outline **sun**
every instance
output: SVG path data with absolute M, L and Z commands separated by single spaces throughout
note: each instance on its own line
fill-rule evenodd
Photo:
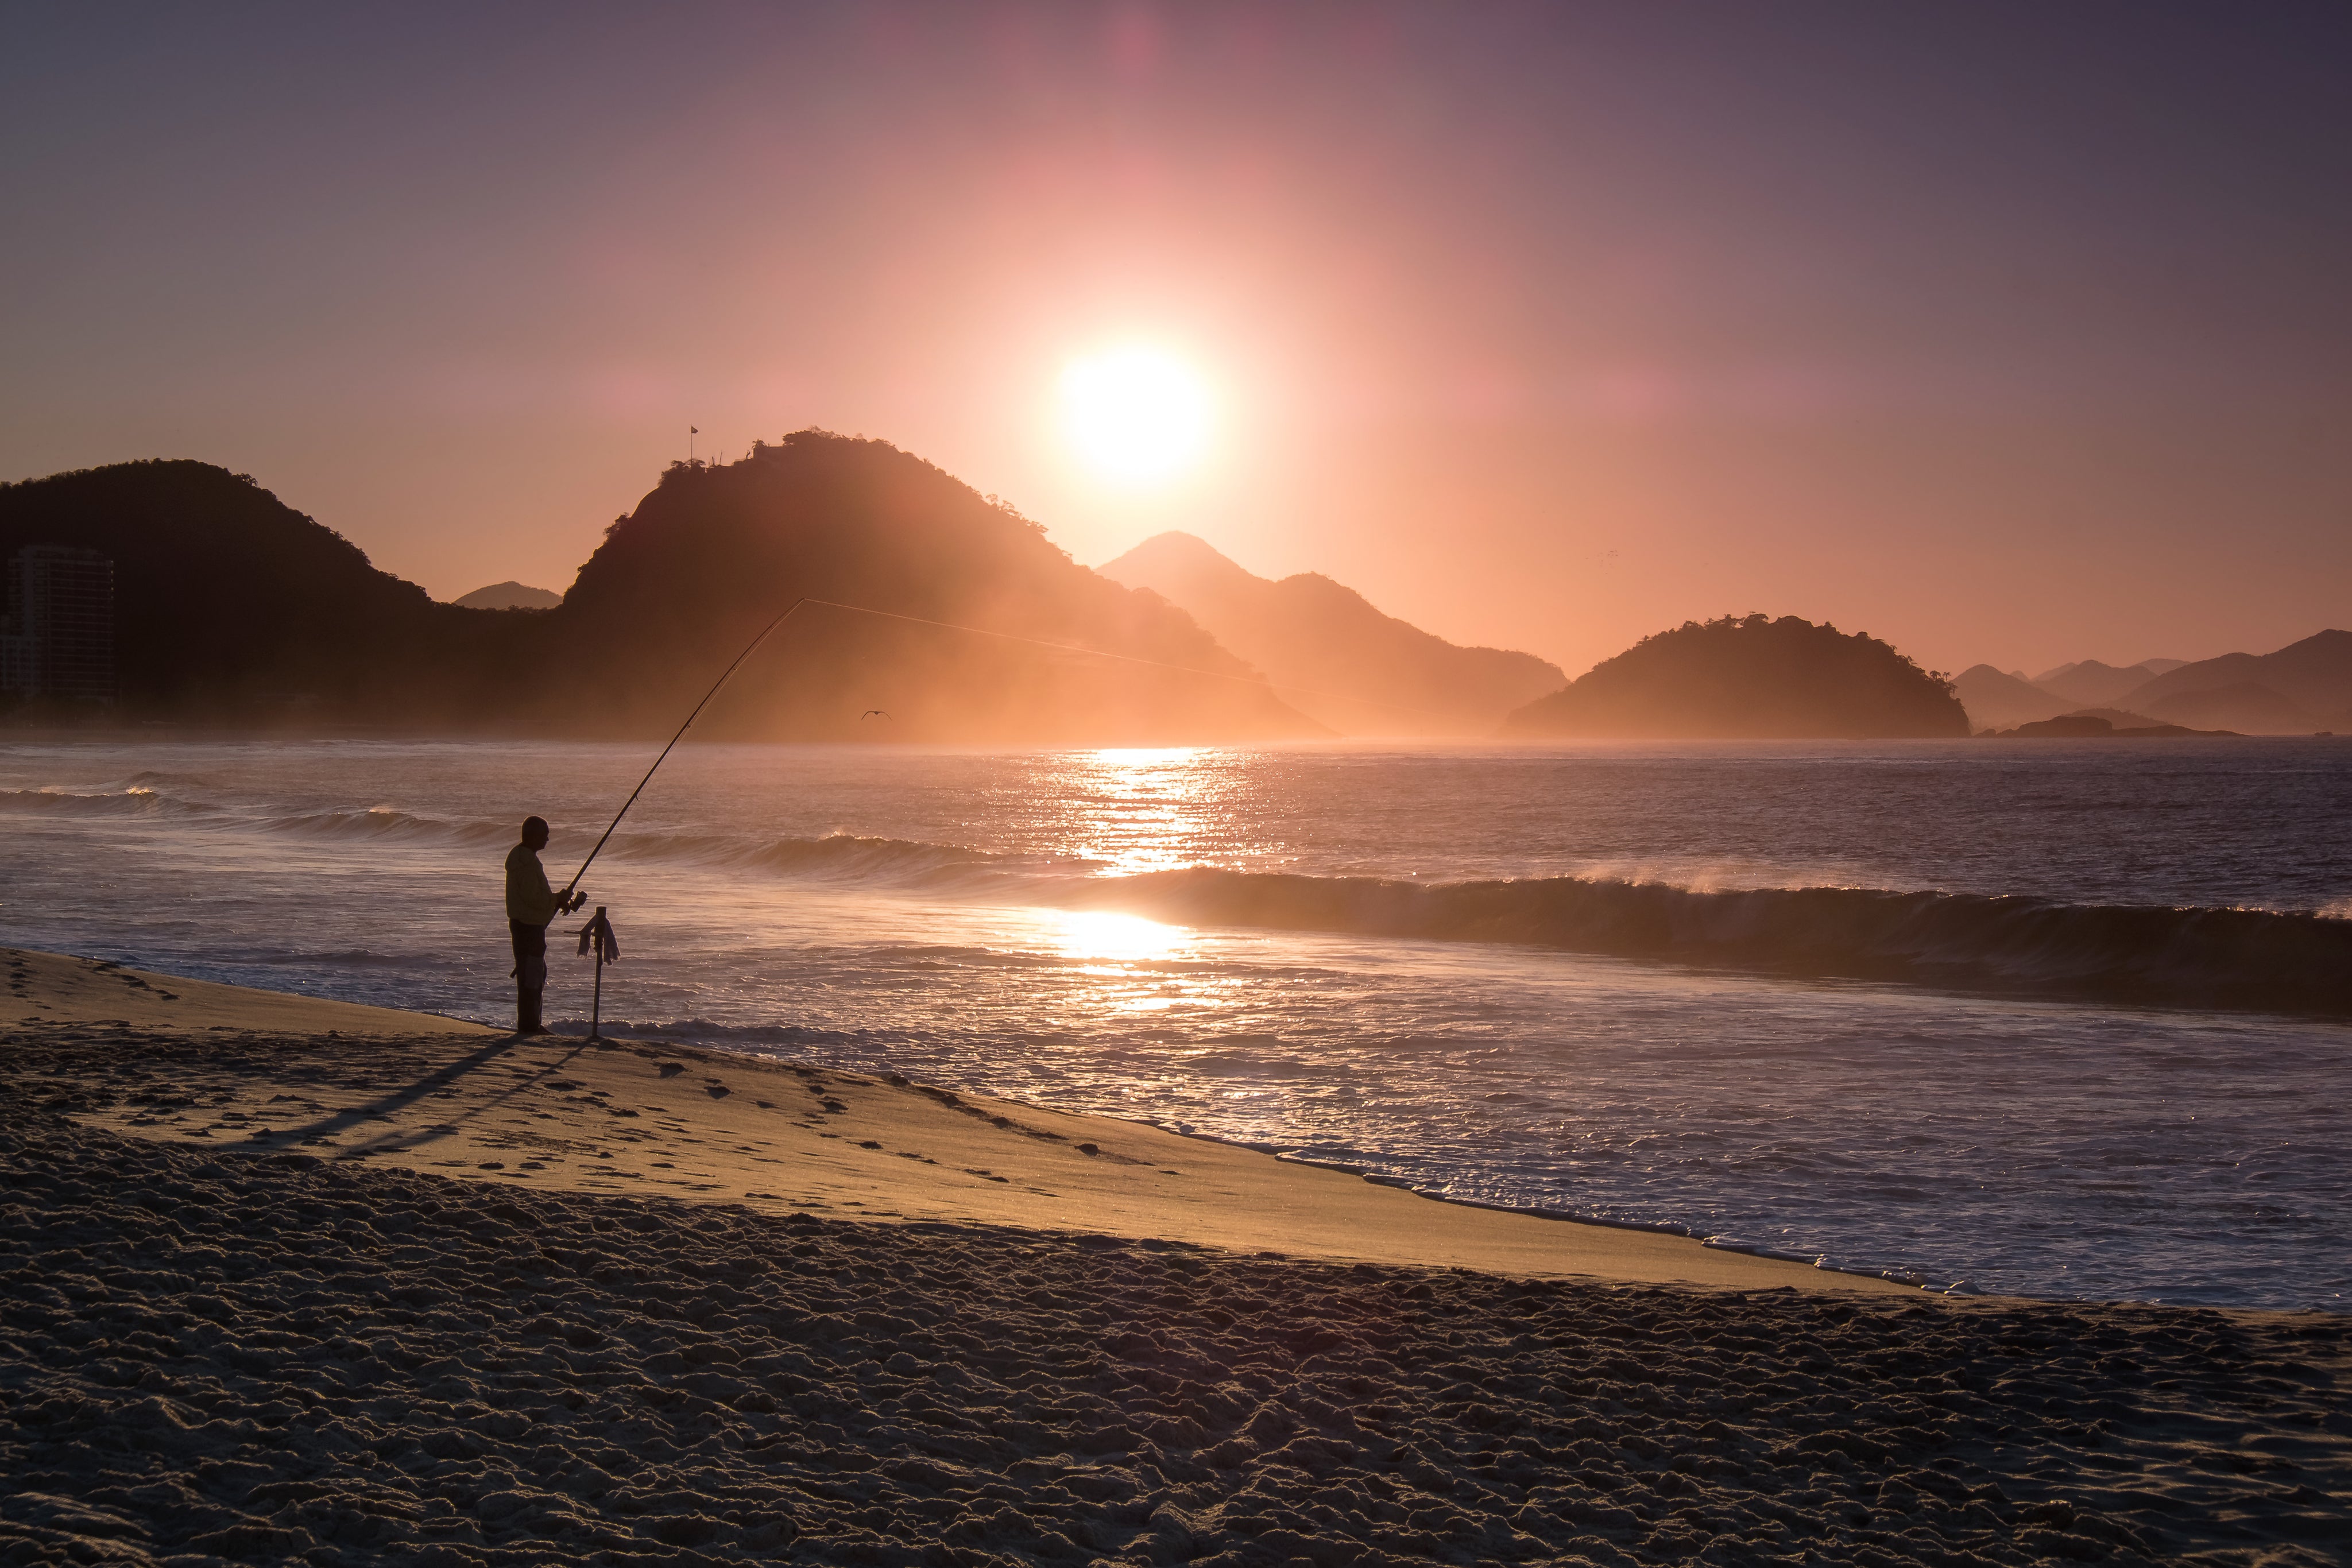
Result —
M 1168 482 L 1197 465 L 1205 452 L 1212 428 L 1212 400 L 1205 382 L 1183 361 L 1156 350 L 1137 347 L 1112 350 L 1076 360 L 1065 369 L 1060 384 L 1063 429 L 1079 460 L 1104 479 L 1128 486 Z

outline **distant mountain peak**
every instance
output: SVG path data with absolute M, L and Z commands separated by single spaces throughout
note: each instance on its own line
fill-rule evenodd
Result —
M 556 608 L 562 601 L 562 596 L 548 590 L 529 586 L 510 580 L 475 590 L 451 601 L 458 607 L 483 610 L 505 610 L 511 609 L 545 610 Z
M 1188 613 L 1220 642 L 1277 683 L 1287 703 L 1346 734 L 1483 734 L 1520 704 L 1566 685 L 1559 668 L 1527 653 L 1456 645 L 1380 611 L 1357 591 L 1321 573 L 1298 573 L 1276 581 L 1252 574 L 1194 535 L 1172 530 L 1154 536 L 1097 570 L 1107 578 L 1158 595 Z
M 2305 733 L 2321 728 L 2341 730 L 2352 717 L 2352 632 L 2329 628 L 2264 655 L 2234 653 L 2165 669 L 2122 698 L 2123 705 L 2175 723 L 2249 733 Z
M 2066 664 L 2032 677 L 2032 684 L 2077 704 L 2097 706 L 2110 704 L 2163 672 L 2160 660 L 2130 666 L 2114 666 L 2095 659 Z
M 1123 561 L 1150 560 L 1160 563 L 1191 565 L 1212 570 L 1246 571 L 1200 537 L 1180 530 L 1167 530 L 1145 539 L 1118 559 Z
M 1954 692 L 1966 708 L 1971 727 L 1976 730 L 2006 729 L 2021 723 L 2042 721 L 2060 715 L 2078 704 L 2030 681 L 2020 673 L 2003 672 L 1988 664 L 1979 664 L 1961 672 L 1953 681 Z
M 1187 599 L 1207 593 L 1229 593 L 1272 586 L 1272 580 L 1254 575 L 1204 540 L 1185 531 L 1169 530 L 1149 538 L 1122 555 L 1097 569 L 1102 575 L 1132 587 L 1148 588 L 1188 611 Z

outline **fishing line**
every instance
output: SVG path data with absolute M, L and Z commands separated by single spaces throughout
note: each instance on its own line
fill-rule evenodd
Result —
M 659 767 L 698 716 L 735 671 L 779 625 L 811 601 L 804 597 L 797 600 L 764 626 L 759 633 L 726 668 L 689 714 L 621 808 L 565 888 L 563 897 L 569 897 Z
M 647 769 L 563 891 L 569 897 L 667 757 L 734 673 L 777 628 L 803 607 L 813 605 L 992 638 L 1058 651 L 1265 687 L 1268 689 L 1406 712 L 1435 713 L 1439 710 L 1286 685 L 1260 677 L 1201 668 L 880 610 L 803 596 L 766 624 L 712 685 Z
M 1276 690 L 1403 712 L 1435 713 L 1444 711 L 1420 705 L 1399 704 L 1270 681 L 1263 677 L 1201 668 L 1000 632 L 811 598 L 807 603 L 1101 658 L 1261 686 Z

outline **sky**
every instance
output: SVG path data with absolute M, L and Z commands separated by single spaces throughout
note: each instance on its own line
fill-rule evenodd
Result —
M 992 5 L 55 5 L 0 3 L 0 478 L 147 456 L 197 457 L 247 474 L 441 598 L 508 578 L 557 589 L 674 458 L 728 455 L 806 425 L 885 438 L 1015 506 L 1089 566 L 1180 527 L 1264 575 L 1321 570 L 1441 636 L 1535 652 L 1576 673 L 1654 630 L 1725 613 L 1794 614 L 1886 638 L 1932 669 L 2265 652 L 2352 616 L 2352 10 L 2338 4 L 1969 4 Z M 1140 349 L 1190 367 L 1209 409 L 1197 462 L 1143 484 L 1105 476 L 1074 451 L 1055 401 L 1073 361 Z

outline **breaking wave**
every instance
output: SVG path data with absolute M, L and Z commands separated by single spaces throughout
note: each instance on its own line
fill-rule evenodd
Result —
M 766 873 L 863 888 L 970 895 L 1014 893 L 1043 879 L 1086 877 L 1098 870 L 1101 862 L 1081 858 L 989 852 L 963 846 L 845 833 L 760 841 L 722 834 L 625 832 L 615 836 L 608 854 L 629 861 L 646 860 Z
M 126 789 L 78 791 L 56 789 L 0 789 L 0 812 L 79 817 L 145 817 L 201 814 L 210 810 L 205 805 L 160 793 L 151 787 L 135 784 Z
M 2234 909 L 2074 905 L 2032 897 L 1832 888 L 1696 891 L 1659 883 L 1562 878 L 1421 884 L 1390 880 L 1193 869 L 1106 879 L 1060 890 L 1051 902 L 1121 910 L 1176 923 L 1354 934 L 1404 939 L 1524 944 L 1577 952 L 1802 975 L 2026 992 L 2124 1003 L 2352 1015 L 2352 922 L 2310 915 Z
M 488 845 L 511 841 L 514 831 L 509 827 L 478 822 L 455 822 L 415 815 L 381 805 L 363 810 L 310 812 L 269 820 L 263 826 L 318 839 L 440 842 Z
M 1102 861 L 844 833 L 765 840 L 741 833 L 644 831 L 616 834 L 608 852 L 615 858 L 764 873 L 851 886 L 1066 908 L 1111 909 L 1169 922 L 1428 941 L 1500 943 L 1704 967 L 2044 995 L 2111 1003 L 2352 1015 L 2352 908 L 2340 902 L 2316 913 L 2068 904 L 2038 897 L 1843 887 L 1713 888 L 1602 876 L 1423 883 L 1370 875 L 1315 875 L 1199 867 L 1112 876 Z M 156 787 L 172 780 L 152 773 L 95 788 L 0 790 L 0 814 L 179 819 L 218 829 L 256 830 L 306 837 L 488 849 L 511 841 L 510 824 L 425 817 L 389 807 L 262 815 L 185 799 Z

